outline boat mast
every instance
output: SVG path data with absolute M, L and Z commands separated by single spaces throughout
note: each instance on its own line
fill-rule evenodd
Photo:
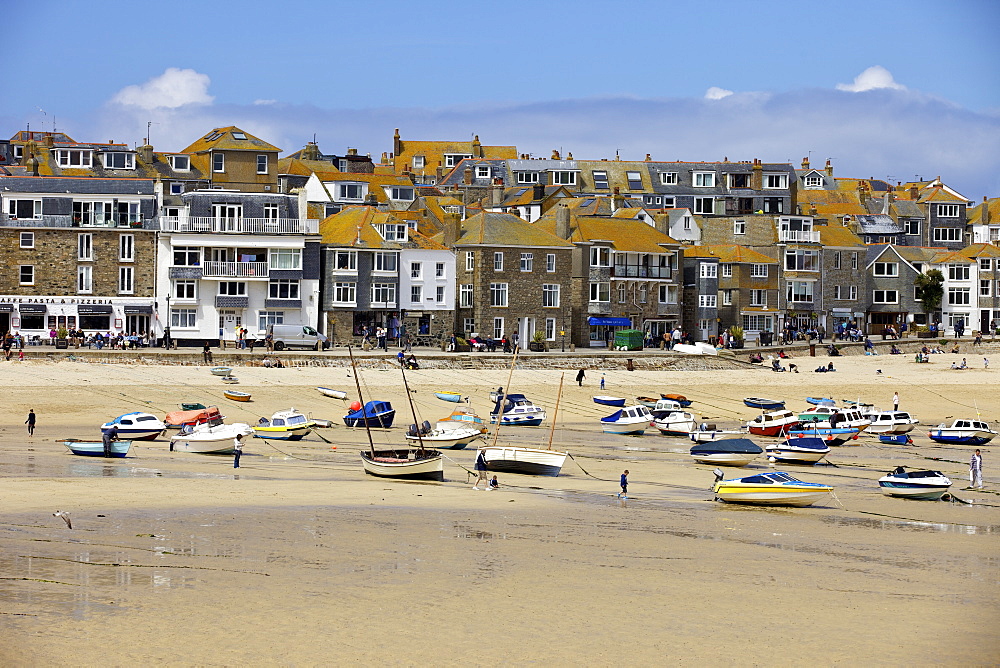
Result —
M 418 456 L 423 457 L 424 455 L 424 447 L 422 438 L 421 429 L 416 416 L 408 384 L 403 367 L 401 365 L 401 372 L 406 393 L 411 410 L 411 414 L 413 417 L 419 443 Z
M 553 414 L 548 443 L 548 450 L 552 450 L 552 444 L 558 411 L 565 373 L 563 372 L 560 377 L 560 383 L 555 406 Z
M 495 430 L 492 447 L 496 447 L 501 426 L 506 402 L 506 395 L 509 394 L 510 384 L 519 349 L 515 348 L 511 363 L 507 384 L 507 392 L 503 395 L 504 401 L 501 402 L 500 412 L 497 417 L 497 426 Z
M 352 346 L 348 345 L 348 350 L 352 366 L 352 369 L 359 397 L 359 401 L 362 405 L 361 414 L 362 412 L 362 418 L 370 445 L 371 454 L 373 458 L 375 454 L 373 441 L 365 410 L 365 405 L 362 394 L 357 370 L 355 360 L 353 357 Z

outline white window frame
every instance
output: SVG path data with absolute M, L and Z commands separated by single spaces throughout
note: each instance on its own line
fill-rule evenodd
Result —
M 764 173 L 763 178 L 763 188 L 767 190 L 784 190 L 788 189 L 788 175 L 784 173 Z
M 446 290 L 445 286 L 440 286 L 435 286 L 435 303 L 440 305 L 445 303 L 446 294 Z
M 352 183 L 341 183 L 337 184 L 337 197 L 338 201 L 347 201 L 354 202 L 363 200 L 365 195 L 364 183 Z
M 702 294 L 698 296 L 698 304 L 699 308 L 717 308 L 717 295 L 713 294 Z
M 711 171 L 696 171 L 692 173 L 692 187 L 707 188 L 712 188 L 716 187 L 716 173 Z
M 966 281 L 970 280 L 970 265 L 958 265 L 950 264 L 948 268 L 947 276 L 949 281 Z
M 342 249 L 338 249 L 333 252 L 334 265 L 332 270 L 335 272 L 357 272 L 357 251 Z
M 302 249 L 296 248 L 272 248 L 269 252 L 269 269 L 292 270 L 302 270 Z
M 823 185 L 823 177 L 815 174 L 810 174 L 804 178 L 804 187 L 807 189 L 821 189 Z
M 728 306 L 732 305 L 732 297 L 733 289 L 725 289 L 721 291 L 723 296 L 722 303 L 724 306 Z
M 533 253 L 525 253 L 521 252 L 520 255 L 520 271 L 523 273 L 528 273 L 533 272 Z
M 395 283 L 372 283 L 370 290 L 370 304 L 374 307 L 381 305 L 386 308 L 393 307 L 397 304 L 397 287 Z
M 751 265 L 750 276 L 752 278 L 767 278 L 769 275 L 769 265 L 756 263 Z
M 611 267 L 611 250 L 609 247 L 601 246 L 592 246 L 590 250 L 590 267 Z
M 261 331 L 265 331 L 269 325 L 275 325 L 284 324 L 284 311 L 272 310 L 262 310 L 258 312 L 258 326 Z
M 791 280 L 786 282 L 786 298 L 789 303 L 807 303 L 815 301 L 815 283 L 811 281 L 799 281 Z M 809 288 L 797 293 L 797 288 Z
M 167 158 L 172 170 L 179 172 L 190 172 L 190 157 L 186 155 L 169 155 Z M 182 167 L 178 165 L 183 162 L 184 166 Z
M 93 235 L 90 233 L 79 233 L 78 237 L 77 261 L 94 261 Z
M 473 156 L 470 154 L 444 154 L 444 167 L 454 167 L 458 165 L 463 159 L 471 159 Z
M 465 267 L 466 271 L 475 271 L 475 251 L 465 251 Z
M 556 337 L 556 318 L 545 318 L 545 339 L 549 341 L 554 341 Z
M 268 285 L 268 299 L 295 300 L 300 300 L 300 283 L 298 279 L 270 279 Z
M 411 285 L 411 289 L 410 300 L 411 304 L 418 304 L 422 303 L 423 296 L 422 295 L 422 285 Z
M 962 240 L 962 231 L 960 228 L 944 227 L 935 227 L 933 230 L 933 242 L 957 242 Z
M 266 154 L 256 154 L 256 174 L 267 174 L 269 169 L 269 156 Z
M 119 236 L 119 262 L 135 262 L 135 236 L 132 234 L 123 234 Z
M 992 296 L 992 279 L 980 279 L 979 297 L 988 297 Z
M 134 266 L 119 266 L 119 271 L 118 290 L 119 294 L 134 294 Z
M 855 301 L 858 299 L 858 285 L 850 285 L 849 288 L 849 299 Z
M 34 249 L 35 245 L 35 233 L 30 231 L 21 231 L 19 237 L 19 248 L 24 249 Z
M 626 170 L 626 183 L 629 190 L 642 190 L 644 186 L 642 182 L 642 175 L 640 171 L 630 170 Z
M 936 213 L 938 218 L 956 218 L 960 217 L 960 205 L 956 204 L 936 204 Z
M 984 257 L 978 258 L 979 270 L 989 272 L 987 271 L 991 271 L 993 265 L 992 258 Z
M 333 297 L 333 303 L 340 304 L 346 304 L 355 305 L 357 302 L 357 283 L 352 281 L 340 281 L 334 282 L 332 291 Z
M 858 259 L 859 255 L 858 252 L 852 252 L 851 257 L 851 269 L 858 269 Z
M 193 329 L 197 327 L 197 308 L 171 308 L 170 319 L 170 327 L 173 329 Z
M 470 308 L 474 306 L 474 284 L 468 283 L 470 284 L 460 284 L 459 289 L 459 308 Z
M 105 169 L 128 170 L 135 170 L 135 154 L 130 152 L 122 151 L 107 151 L 102 154 L 102 159 Z M 109 161 L 113 161 L 119 156 L 124 158 L 123 162 L 124 166 L 118 166 L 108 165 Z
M 767 307 L 767 289 L 749 289 L 749 306 L 756 307 Z
M 619 304 L 623 304 L 627 302 L 627 289 L 625 283 L 618 283 L 617 288 L 617 300 Z
M 504 325 L 504 317 L 493 317 L 493 337 L 498 340 L 502 338 L 505 332 Z
M 916 219 L 909 219 L 904 221 L 904 234 L 912 236 L 919 235 L 921 232 L 921 221 Z
M 542 284 L 542 308 L 556 308 L 560 307 L 560 291 L 561 287 L 560 284 Z
M 35 269 L 34 265 L 19 265 L 19 285 L 35 285 Z M 25 279 L 27 275 L 28 280 Z
M 734 220 L 734 235 L 746 235 L 746 220 Z
M 504 252 L 494 252 L 493 256 L 493 268 L 495 272 L 502 272 L 504 269 Z
M 721 266 L 721 277 L 726 278 L 731 278 L 733 275 L 733 263 L 722 263 Z
M 678 172 L 674 171 L 672 172 L 660 172 L 660 181 L 661 185 L 676 185 L 678 182 Z
M 247 282 L 243 281 L 220 281 L 218 287 L 218 295 L 223 296 L 247 296 Z
M 475 170 L 475 177 L 480 179 L 485 178 L 491 178 L 492 168 L 488 165 L 476 165 Z
M 419 155 L 412 158 L 412 165 L 413 169 L 423 169 L 426 165 L 426 161 L 425 156 Z
M 493 307 L 503 308 L 508 306 L 508 283 L 492 282 L 490 284 L 490 306 Z
M 539 183 L 539 172 L 535 171 L 517 171 L 515 174 L 515 179 L 517 184 L 535 184 Z
M 873 265 L 873 276 L 878 277 L 899 277 L 899 262 L 875 262 Z
M 966 306 L 971 305 L 971 289 L 967 287 L 948 287 L 947 294 L 948 304 L 954 306 Z
M 550 172 L 552 185 L 575 186 L 577 182 L 577 174 L 575 171 L 561 170 L 554 170 Z
M 700 278 L 717 278 L 718 272 L 718 266 L 716 263 L 708 262 L 700 262 L 699 273 Z
M 394 201 L 409 202 L 415 200 L 415 188 L 408 186 L 393 186 L 387 189 L 387 194 L 390 199 Z
M 184 301 L 188 300 L 193 301 L 197 300 L 198 296 L 198 280 L 177 279 L 172 281 L 171 292 L 173 299 L 180 301 Z
M 93 265 L 78 265 L 77 270 L 77 294 L 93 294 Z
M 218 152 L 212 152 L 212 173 L 221 173 L 225 172 L 225 154 Z
M 17 220 L 40 219 L 43 217 L 42 210 L 42 199 L 36 199 L 18 198 L 12 199 L 7 198 L 8 207 L 7 205 L 8 218 Z M 32 201 L 32 214 L 30 218 L 19 218 L 17 214 L 17 204 L 23 201 Z
M 710 215 L 714 214 L 715 197 L 694 197 L 692 212 L 699 215 Z
M 590 303 L 610 303 L 611 299 L 610 292 L 610 282 L 592 282 L 589 284 L 590 290 Z
M 410 278 L 418 280 L 422 279 L 422 262 L 410 262 Z
M 91 168 L 93 165 L 93 151 L 89 149 L 59 149 L 56 151 L 58 164 L 60 167 L 77 168 Z

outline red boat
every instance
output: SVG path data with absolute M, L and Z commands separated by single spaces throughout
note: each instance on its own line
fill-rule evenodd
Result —
M 185 411 L 176 411 L 168 413 L 165 418 L 164 422 L 167 428 L 180 428 L 187 425 L 194 426 L 199 424 L 214 423 L 221 423 L 224 418 L 217 407 L 210 407 L 205 409 Z
M 755 435 L 773 437 L 785 435 L 790 430 L 800 424 L 800 420 L 796 414 L 788 410 L 778 410 L 759 415 L 748 423 L 749 432 Z

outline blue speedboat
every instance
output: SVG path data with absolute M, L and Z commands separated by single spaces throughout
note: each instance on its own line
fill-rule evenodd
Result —
M 599 396 L 592 396 L 593 401 L 598 404 L 607 406 L 620 408 L 625 406 L 626 400 L 625 398 L 599 395 Z
M 831 406 L 835 406 L 835 400 L 831 398 L 825 398 L 807 397 L 806 402 L 812 405 Z
M 929 431 L 928 435 L 931 440 L 941 443 L 967 445 L 982 445 L 988 443 L 997 435 L 996 431 L 992 430 L 986 422 L 980 420 L 964 419 L 955 419 L 950 427 L 943 423 Z
M 152 440 L 161 435 L 167 426 L 155 416 L 144 412 L 129 412 L 101 425 L 101 433 L 106 433 L 115 425 L 119 438 L 136 440 Z
M 346 426 L 351 427 L 381 427 L 386 428 L 391 427 L 395 416 L 395 411 L 389 402 L 385 401 L 369 401 L 363 407 L 351 412 L 343 418 Z
M 501 424 L 511 426 L 536 426 L 541 424 L 546 416 L 544 409 L 535 405 L 522 394 L 499 394 L 495 406 L 490 415 L 491 423 L 495 423 L 499 420 Z
M 603 433 L 627 435 L 641 435 L 654 419 L 645 406 L 638 405 L 621 409 L 609 416 L 601 418 Z
M 766 449 L 768 460 L 786 463 L 813 465 L 827 455 L 830 451 L 829 445 L 821 438 L 806 436 L 790 438 L 778 444 L 769 445 Z

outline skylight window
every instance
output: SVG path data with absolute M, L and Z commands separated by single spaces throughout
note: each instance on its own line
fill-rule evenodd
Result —
M 593 171 L 592 176 L 593 176 L 594 186 L 595 189 L 608 189 L 609 187 L 608 176 L 606 171 Z
M 247 135 L 243 132 L 233 132 L 232 135 L 234 139 L 239 140 L 247 140 Z
M 528 190 L 527 188 L 523 188 L 518 190 L 515 196 L 518 197 L 524 195 Z
M 214 131 L 205 137 L 205 141 L 213 141 L 217 139 L 222 136 L 218 131 Z
M 629 190 L 642 190 L 642 185 L 641 174 L 637 171 L 627 171 L 626 174 L 628 185 Z

